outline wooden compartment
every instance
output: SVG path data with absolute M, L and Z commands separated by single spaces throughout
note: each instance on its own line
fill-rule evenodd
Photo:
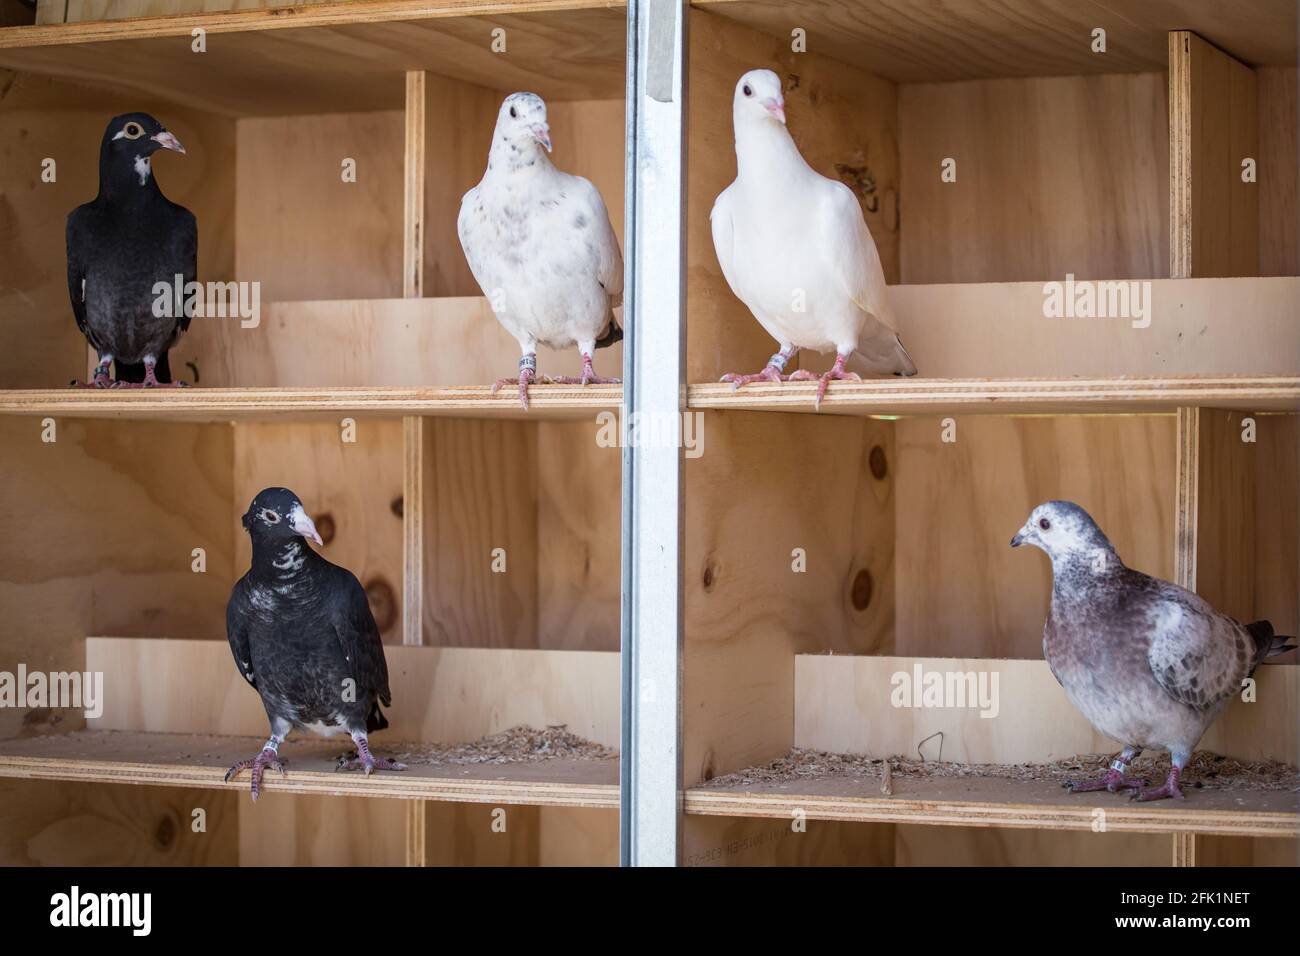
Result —
M 0 604 L 7 627 L 0 642 L 0 671 L 80 671 L 104 675 L 101 714 L 49 707 L 0 708 L 0 773 L 16 801 L 6 814 L 7 861 L 288 864 L 616 863 L 617 757 L 459 762 L 443 750 L 518 727 L 557 727 L 616 752 L 618 740 L 618 450 L 598 445 L 596 419 L 540 421 L 450 418 L 342 416 L 334 420 L 112 420 L 12 415 L 0 417 L 0 444 L 6 461 L 2 513 L 15 534 L 0 555 Z M 358 574 L 385 642 L 394 699 L 389 728 L 371 739 L 376 750 L 415 754 L 408 772 L 367 777 L 333 772 L 340 743 L 296 735 L 285 745 L 290 775 L 267 780 L 267 798 L 253 805 L 245 781 L 223 783 L 225 768 L 265 738 L 266 719 L 259 702 L 231 665 L 223 615 L 231 584 L 248 567 L 249 545 L 238 519 L 257 490 L 282 483 L 300 494 L 326 540 L 321 553 Z M 74 837 L 77 819 L 104 819 L 102 837 Z M 49 795 L 36 801 L 22 794 L 25 782 Z M 206 829 L 190 829 L 196 810 L 202 810 Z M 491 571 L 500 547 L 503 571 Z
M 17 71 L 0 112 L 7 225 L 0 249 L 0 320 L 20 344 L 0 361 L 0 388 L 57 388 L 84 374 L 87 350 L 67 304 L 63 219 L 96 192 L 98 145 L 108 118 L 133 108 L 150 111 L 179 136 L 189 153 L 160 160 L 156 173 L 167 196 L 195 211 L 200 227 L 198 280 L 257 284 L 257 316 L 196 318 L 172 354 L 173 373 L 202 387 L 478 385 L 514 372 L 518 345 L 498 326 L 468 269 L 455 231 L 461 196 L 482 177 L 499 102 L 512 91 L 530 89 L 547 99 L 557 166 L 592 179 L 604 197 L 618 235 L 622 229 L 625 12 L 615 8 L 535 10 L 489 17 L 456 15 L 458 5 L 346 4 L 305 8 L 289 23 L 266 8 L 93 23 L 123 15 L 113 4 L 66 10 L 69 21 L 0 30 L 0 67 Z M 542 371 L 566 375 L 581 370 L 576 354 L 542 354 Z M 158 3 L 129 11 L 136 15 L 184 12 Z M 57 181 L 42 183 L 42 161 L 56 161 Z M 602 365 L 620 365 L 620 346 L 601 354 Z M 206 31 L 204 52 L 192 51 L 194 29 Z
M 755 771 L 795 749 L 890 757 L 1008 766 L 1113 750 L 1071 707 L 1041 657 L 1042 628 L 1052 585 L 1047 561 L 1006 546 L 1035 505 L 1052 497 L 1076 500 L 1093 514 L 1129 565 L 1195 589 L 1230 615 L 1271 618 L 1281 634 L 1297 630 L 1300 469 L 1300 231 L 1293 206 L 1298 191 L 1295 8 L 1255 2 L 1229 25 L 1191 3 L 1047 11 L 1039 5 L 839 3 L 697 2 L 690 14 L 686 327 L 689 406 L 703 415 L 704 457 L 685 462 L 684 862 L 692 865 L 1167 864 L 1300 861 L 1300 805 L 1290 792 L 1197 791 L 1176 807 L 1067 795 L 1055 785 L 997 777 L 894 777 L 887 795 L 879 778 Z M 833 382 L 819 414 L 812 405 L 815 383 L 721 385 L 722 372 L 756 372 L 776 347 L 720 276 L 707 213 L 735 172 L 730 102 L 740 74 L 759 66 L 783 77 L 789 129 L 810 165 L 855 191 L 881 256 L 903 339 L 921 372 L 916 378 Z M 1202 748 L 1246 760 L 1299 762 L 1297 670 L 1290 661 L 1261 668 L 1257 703 L 1236 702 L 1202 741 Z M 1002 714 L 988 720 L 969 710 L 898 709 L 890 705 L 891 677 L 917 668 L 1000 676 Z M 1050 284 L 1070 281 L 1100 295 L 1141 294 L 1146 315 L 1121 309 L 1099 318 L 1049 315 Z M 822 371 L 831 358 L 802 352 L 798 367 Z M 1108 52 L 1091 52 L 1091 30 L 1106 29 Z M 1241 181 L 1244 157 L 1257 160 L 1258 182 Z M 940 179 L 943 159 L 956 159 L 956 182 Z

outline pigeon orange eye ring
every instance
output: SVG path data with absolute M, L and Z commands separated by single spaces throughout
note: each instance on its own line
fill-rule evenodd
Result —
M 144 128 L 138 122 L 132 121 L 123 126 L 122 134 L 126 139 L 135 140 L 144 136 L 145 132 Z
M 269 509 L 265 509 L 260 513 L 263 520 L 270 524 L 277 524 L 281 520 L 279 515 L 276 512 Z

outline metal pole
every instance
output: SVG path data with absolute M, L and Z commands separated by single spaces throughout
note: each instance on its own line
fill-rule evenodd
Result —
M 684 63 L 687 7 L 684 0 L 630 0 L 628 7 L 628 48 L 624 322 L 624 414 L 629 435 L 640 422 L 675 422 L 679 430 L 684 409 L 685 247 L 683 220 L 686 192 L 684 140 L 686 112 Z M 623 865 L 677 865 L 680 844 L 682 585 L 682 453 L 678 443 L 665 447 L 635 447 L 631 440 L 623 448 L 622 659 L 622 728 L 620 858 Z

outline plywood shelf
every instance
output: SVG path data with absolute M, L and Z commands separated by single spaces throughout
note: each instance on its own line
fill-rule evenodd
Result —
M 1171 412 L 1181 406 L 1203 406 L 1251 411 L 1293 411 L 1300 407 L 1300 377 L 1279 375 L 1243 376 L 1159 376 L 1089 379 L 866 379 L 860 382 L 833 382 L 822 404 L 822 413 L 893 416 L 951 413 L 1026 414 Z M 688 388 L 688 403 L 692 408 L 814 412 L 815 382 L 754 383 L 735 390 L 727 383 L 694 384 Z
M 336 419 L 342 415 L 363 415 L 368 417 L 437 416 L 525 420 L 579 420 L 593 417 L 598 411 L 619 409 L 622 401 L 622 386 L 588 386 L 540 385 L 530 388 L 531 410 L 521 408 L 516 391 L 504 387 L 495 396 L 487 385 L 458 387 L 304 388 L 256 388 L 92 391 L 80 389 L 0 390 L 0 414 L 84 418 L 113 418 L 126 420 L 191 422 Z
M 119 87 L 227 115 L 282 115 L 401 108 L 404 91 L 403 71 L 424 69 L 495 89 L 531 88 L 551 99 L 621 98 L 624 92 L 625 16 L 623 5 L 602 0 L 535 0 L 523 2 L 480 0 L 434 0 L 430 2 L 356 2 L 248 9 L 191 15 L 10 27 L 0 31 L 0 67 L 89 83 Z M 507 30 L 507 54 L 492 52 L 492 29 Z M 207 52 L 191 52 L 192 30 L 207 31 Z
M 1097 808 L 1103 809 L 1106 832 L 1176 833 L 1181 832 L 1240 836 L 1293 837 L 1300 835 L 1300 795 L 1287 792 L 1242 792 L 1191 790 L 1185 800 L 1138 804 L 1121 795 L 1105 793 L 1069 794 L 1051 783 L 1024 783 L 995 778 L 893 779 L 893 795 L 881 795 L 878 781 L 831 776 L 787 782 L 755 784 L 743 790 L 699 787 L 685 791 L 684 809 L 687 814 L 790 819 L 801 810 L 809 820 L 1092 831 L 1098 822 Z
M 937 82 L 984 78 L 1162 71 L 1165 67 L 1166 33 L 1188 28 L 1253 63 L 1282 66 L 1296 63 L 1296 5 L 1290 0 L 1265 0 L 1242 6 L 1228 19 L 1197 0 L 1117 4 L 1094 0 L 1065 3 L 1028 2 L 951 4 L 936 0 L 917 0 L 904 4 L 875 0 L 694 0 L 695 6 L 788 41 L 793 27 L 806 30 L 809 51 L 825 54 L 872 71 L 898 83 Z M 1099 27 L 1108 31 L 1105 56 L 1092 52 L 1090 44 L 1092 30 Z
M 618 807 L 618 760 L 579 760 L 564 758 L 524 763 L 431 766 L 413 765 L 405 772 L 365 774 L 334 771 L 334 759 L 347 748 L 340 741 L 288 741 L 280 751 L 289 760 L 287 777 L 273 771 L 264 776 L 265 790 L 296 793 L 541 806 L 612 808 Z M 262 738 L 107 731 L 84 731 L 65 735 L 0 741 L 0 777 L 248 791 L 248 772 L 229 784 L 223 780 L 227 767 L 259 750 Z M 389 747 L 376 742 L 377 753 L 400 752 L 401 746 Z

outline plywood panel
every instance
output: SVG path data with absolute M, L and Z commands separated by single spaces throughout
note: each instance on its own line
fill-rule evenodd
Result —
M 899 95 L 902 201 L 901 280 L 906 283 L 982 282 L 1064 278 L 1068 272 L 1080 278 L 1151 278 L 1168 275 L 1168 148 L 1164 73 L 996 80 L 902 86 Z M 941 180 L 941 163 L 950 158 L 956 161 L 956 182 Z
M 898 200 L 897 93 L 894 84 L 817 54 L 794 54 L 786 42 L 696 9 L 690 19 L 690 53 L 687 227 L 688 381 L 713 381 L 728 371 L 757 371 L 776 348 L 773 342 L 731 292 L 720 272 L 712 242 L 708 215 L 718 194 L 736 178 L 731 111 L 735 85 L 743 73 L 758 66 L 774 69 L 783 79 L 789 128 L 805 159 L 821 174 L 844 181 L 856 192 L 880 254 L 887 281 L 898 280 Z
M 1196 835 L 1196 865 L 1204 867 L 1231 866 L 1280 866 L 1293 867 L 1300 866 L 1300 840 L 1232 837 L 1205 835 Z
M 681 866 L 689 867 L 756 866 L 891 866 L 894 861 L 894 826 L 889 824 L 858 824 L 822 820 L 802 821 L 802 830 L 795 830 L 793 817 L 788 822 L 730 817 L 686 816 L 684 820 Z
M 1195 522 L 1191 529 L 1196 555 L 1195 591 L 1222 612 L 1244 621 L 1268 618 L 1280 634 L 1296 633 L 1300 580 L 1297 562 L 1300 533 L 1300 415 L 1250 415 L 1211 409 L 1200 409 L 1197 455 L 1198 473 Z
M 229 121 L 145 95 L 130 96 L 107 88 L 87 88 L 22 74 L 9 74 L 0 84 L 5 93 L 0 101 L 0 333 L 9 344 L 0 358 L 0 387 L 60 387 L 85 374 L 86 344 L 75 323 L 67 293 L 65 224 L 68 213 L 97 194 L 99 145 L 108 119 L 130 110 L 148 110 L 176 134 L 189 150 L 185 156 L 170 155 L 157 159 L 154 170 L 167 197 L 193 210 L 199 227 L 199 279 L 228 279 L 233 271 L 235 163 L 233 126 Z M 54 160 L 55 182 L 42 181 L 43 161 Z
M 233 866 L 239 863 L 239 839 L 235 793 L 173 788 L 81 784 L 42 780 L 4 780 L 0 782 L 0 864 L 7 866 Z
M 619 824 L 618 813 L 605 810 L 564 807 L 540 807 L 540 839 L 538 859 L 541 866 L 601 866 L 611 867 L 619 865 Z
M 897 825 L 896 866 L 1168 866 L 1170 836 L 1156 834 L 1059 832 L 1055 831 L 988 828 L 958 828 Z
M 538 645 L 545 648 L 617 651 L 619 647 L 621 596 L 621 448 L 600 446 L 597 442 L 599 426 L 595 421 L 538 424 L 537 449 Z
M 1258 147 L 1259 275 L 1300 275 L 1300 72 L 1295 68 L 1258 67 L 1255 71 L 1258 103 Z
M 424 644 L 433 646 L 538 647 L 537 430 L 526 423 L 431 419 L 425 422 L 425 533 Z
M 237 122 L 237 279 L 261 284 L 261 301 L 399 297 L 401 293 L 404 123 L 401 111 L 242 119 Z M 343 160 L 355 160 L 355 181 L 343 181 Z
M 274 116 L 401 109 L 404 72 L 415 70 L 438 71 L 472 83 L 508 89 L 532 89 L 549 100 L 621 97 L 624 87 L 626 11 L 598 0 L 557 5 L 549 0 L 527 4 L 521 12 L 503 13 L 498 3 L 454 2 L 420 5 L 401 0 L 372 0 L 356 3 L 318 4 L 298 10 L 291 18 L 266 8 L 152 18 L 126 23 L 26 27 L 19 35 L 0 36 L 0 67 L 66 77 L 91 84 L 123 88 L 230 116 Z M 200 27 L 207 31 L 207 51 L 198 59 L 191 50 L 191 30 Z M 492 29 L 506 29 L 508 51 L 494 53 Z
M 565 724 L 571 732 L 614 748 L 619 742 L 618 657 L 612 653 L 420 648 L 392 646 L 385 649 L 394 704 L 386 713 L 390 723 L 380 742 L 417 741 L 447 743 L 470 741 L 520 725 L 542 727 Z M 256 694 L 239 676 L 224 641 L 157 641 L 121 638 L 87 639 L 86 667 L 104 673 L 106 687 L 119 688 L 107 698 L 102 717 L 89 723 L 93 729 L 172 733 L 221 734 L 260 737 L 266 733 L 266 717 Z
M 898 616 L 895 651 L 908 654 L 1038 658 L 1051 589 L 1050 562 L 1035 549 L 1012 550 L 1007 543 L 1039 502 L 1056 498 L 1071 499 L 1089 511 L 1129 566 L 1168 580 L 1172 577 L 1175 458 L 1173 417 L 1154 416 L 1109 418 L 1065 416 L 1050 418 L 955 418 L 953 442 L 944 442 L 944 419 L 920 418 L 898 422 Z
M 400 420 L 363 419 L 355 422 L 355 442 L 344 442 L 342 423 L 240 424 L 234 430 L 234 504 L 227 525 L 235 545 L 235 576 L 243 576 L 251 563 L 251 543 L 239 520 L 256 494 L 266 487 L 288 487 L 298 495 L 326 542 L 318 551 L 327 559 L 350 570 L 365 586 L 376 621 L 386 642 L 401 642 L 403 528 L 401 517 L 394 505 L 403 495 L 403 427 Z
M 806 29 L 809 50 L 828 54 L 875 71 L 898 82 L 948 81 L 994 77 L 1144 72 L 1164 68 L 1166 32 L 1189 28 L 1250 63 L 1294 64 L 1296 56 L 1297 10 L 1291 0 L 1253 0 L 1224 17 L 1216 7 L 1193 0 L 1134 0 L 1120 4 L 1106 0 L 1009 0 L 954 3 L 944 0 L 765 0 L 696 0 L 705 9 L 788 40 L 793 26 Z M 1092 29 L 1104 28 L 1107 42 L 1105 54 L 1092 52 Z
M 405 801 L 280 793 L 273 790 L 263 794 L 255 805 L 244 792 L 229 795 L 238 798 L 238 837 L 240 866 L 402 866 L 405 861 Z
M 0 474 L 0 518 L 8 529 L 0 555 L 0 657 L 9 671 L 22 661 L 31 670 L 81 669 L 83 636 L 103 628 L 139 635 L 222 635 L 232 560 L 227 522 L 231 502 L 229 429 L 217 426 L 57 421 L 55 443 L 42 444 L 40 419 L 14 418 L 0 422 L 0 442 L 6 466 Z M 80 724 L 80 712 L 4 709 L 0 711 L 0 736 L 71 730 Z M 206 573 L 191 571 L 194 548 L 206 549 Z
M 1300 280 L 1289 278 L 1248 279 L 1242 278 L 1158 280 L 1130 285 L 1126 283 L 1067 287 L 1063 275 L 1046 282 L 897 286 L 890 290 L 902 333 L 923 377 L 1100 377 L 1197 374 L 1295 374 L 1300 368 L 1300 342 L 1295 317 L 1300 311 Z M 1049 296 L 1060 303 L 1105 300 L 1104 317 L 1058 314 L 1050 309 Z
M 1256 81 L 1250 68 L 1189 31 L 1181 30 L 1169 34 L 1170 277 L 1255 275 L 1259 267 L 1259 191 L 1255 184 L 1242 181 L 1242 161 L 1258 154 Z
M 893 626 L 894 541 L 892 520 L 894 458 L 888 425 L 873 421 L 711 411 L 704 417 L 704 456 L 686 461 L 684 772 L 687 787 L 738 768 L 773 759 L 790 748 L 793 731 L 793 654 L 798 650 L 868 653 L 889 651 Z M 807 571 L 795 572 L 796 548 L 803 549 Z M 872 449 L 886 467 L 872 472 Z
M 518 347 L 488 308 L 486 298 L 371 299 L 315 302 L 264 303 L 258 326 L 245 329 L 236 318 L 196 318 L 176 351 L 192 380 L 197 368 L 199 385 L 220 387 L 485 385 L 517 374 Z M 552 376 L 581 374 L 581 358 L 576 349 L 561 351 L 539 348 L 539 372 Z M 618 374 L 622 366 L 622 344 L 598 351 L 596 368 L 606 374 Z
M 1044 661 L 972 659 L 799 655 L 795 663 L 796 699 L 795 746 L 821 751 L 978 763 L 1051 762 L 1078 754 L 1118 752 L 1123 742 L 1110 741 L 1094 729 L 1069 701 Z M 1258 696 L 1257 702 L 1234 701 L 1197 747 L 1245 760 L 1268 759 L 1294 761 L 1300 739 L 1292 716 L 1300 704 L 1300 675 L 1291 667 L 1266 667 L 1257 672 Z M 923 678 L 928 673 L 982 676 L 992 707 L 894 707 L 894 682 L 901 673 L 911 685 L 918 667 Z

